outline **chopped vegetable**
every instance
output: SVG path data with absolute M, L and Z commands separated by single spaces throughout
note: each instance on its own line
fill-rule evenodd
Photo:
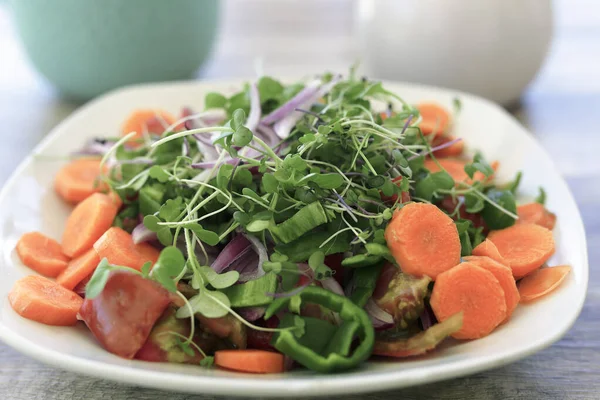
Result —
M 486 256 L 470 256 L 464 258 L 465 261 L 470 262 L 492 273 L 498 281 L 503 289 L 506 305 L 506 319 L 508 320 L 519 303 L 520 297 L 515 280 L 514 279 L 510 268 Z
M 554 228 L 556 221 L 556 215 L 548 211 L 544 206 L 544 205 L 537 202 L 525 204 L 517 207 L 517 213 L 519 217 L 518 223 L 531 223 L 539 225 L 551 230 Z
M 450 120 L 449 112 L 444 108 L 438 104 L 432 103 L 419 103 L 417 108 L 422 118 L 422 120 L 419 126 L 424 135 L 438 135 L 442 134 L 447 130 Z
M 16 250 L 23 264 L 43 275 L 51 277 L 55 277 L 65 270 L 70 258 L 63 254 L 61 245 L 53 239 L 46 236 L 39 232 L 30 232 L 21 236 L 16 246 Z
M 397 212 L 386 229 L 385 236 L 389 247 L 393 255 L 403 272 L 416 276 L 427 276 L 435 280 L 439 274 L 451 268 L 460 262 L 461 247 L 457 229 L 452 220 L 435 206 L 430 204 L 410 203 Z
M 280 353 L 262 350 L 251 350 L 220 350 L 215 353 L 215 365 L 226 369 L 243 372 L 264 374 L 265 373 L 279 373 L 284 372 L 284 356 Z
M 100 259 L 95 251 L 92 247 L 90 250 L 78 257 L 70 261 L 67 266 L 56 278 L 56 282 L 67 289 L 72 290 L 81 282 L 89 276 L 92 275 L 94 271 L 100 262 Z
M 529 302 L 545 295 L 556 289 L 564 280 L 571 270 L 571 267 L 567 265 L 563 265 L 547 268 L 542 268 L 528 275 L 519 281 L 518 288 L 521 298 L 521 302 Z
M 502 257 L 510 267 L 515 278 L 520 278 L 530 273 L 543 265 L 551 257 L 555 250 L 554 240 L 551 231 L 541 226 L 533 224 L 523 223 L 514 225 L 508 228 L 490 232 L 488 238 L 497 248 Z
M 495 244 L 491 240 L 487 239 L 481 243 L 474 248 L 473 247 L 472 256 L 479 256 L 488 257 L 504 265 L 508 265 L 506 261 L 500 254 Z
M 475 339 L 483 337 L 492 332 L 506 317 L 506 303 L 503 288 L 492 273 L 470 262 L 464 262 L 441 274 L 436 281 L 432 291 L 430 303 L 437 319 L 442 322 L 459 312 L 463 312 L 463 324 L 460 330 L 451 335 L 458 339 Z
M 131 235 L 120 228 L 116 227 L 111 227 L 94 243 L 93 247 L 100 259 L 106 258 L 110 264 L 125 266 L 140 271 L 146 262 L 153 264 L 158 260 L 159 254 L 158 250 L 146 243 L 135 244 Z
M 62 249 L 64 253 L 70 257 L 77 257 L 81 255 L 91 248 L 94 244 L 110 227 L 118 211 L 116 206 L 112 200 L 107 195 L 99 193 L 95 193 L 77 205 L 68 218 L 66 222 L 62 240 Z
M 155 323 L 163 313 L 170 301 L 169 293 L 156 283 L 132 272 L 122 271 L 112 271 L 109 275 L 102 291 L 97 297 L 84 299 L 79 314 L 90 330 L 106 350 L 121 357 L 131 359 L 143 346 Z
M 45 324 L 62 326 L 69 325 L 74 325 L 77 321 L 77 315 L 82 305 L 82 299 L 75 293 L 46 278 L 39 276 L 30 275 L 19 280 L 15 283 L 8 295 L 9 302 L 14 310 L 20 315 L 25 318 Z
M 394 357 L 409 357 L 421 355 L 432 350 L 446 338 L 460 330 L 463 324 L 463 314 L 460 312 L 440 323 L 436 324 L 420 333 L 407 339 L 401 339 L 392 341 L 386 340 L 376 340 L 373 349 L 373 354 L 381 356 Z
M 100 159 L 94 158 L 81 158 L 72 161 L 68 164 L 61 168 L 55 177 L 54 184 L 55 191 L 66 201 L 73 204 L 79 203 L 94 193 L 106 190 L 106 185 L 100 181 L 101 170 L 100 169 Z

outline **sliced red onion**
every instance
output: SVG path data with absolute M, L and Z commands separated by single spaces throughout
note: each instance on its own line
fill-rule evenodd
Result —
M 320 282 L 323 288 L 324 288 L 332 292 L 341 296 L 345 296 L 344 290 L 343 289 L 336 279 L 332 277 L 321 280 Z
M 183 156 L 189 156 L 191 150 L 190 149 L 189 140 L 186 138 L 188 137 L 183 137 L 182 152 Z
M 263 136 L 263 140 L 268 144 L 273 146 L 274 145 L 281 141 L 280 140 L 275 132 L 271 127 L 261 123 L 256 130 Z
M 284 118 L 291 113 L 298 107 L 303 108 L 302 106 L 318 92 L 318 88 L 321 84 L 321 80 L 316 80 L 308 84 L 308 85 L 302 90 L 286 103 L 281 106 L 266 116 L 262 118 L 260 122 L 263 124 L 270 125 Z
M 133 229 L 132 234 L 132 239 L 135 244 L 146 242 L 157 239 L 156 233 L 150 230 L 142 223 L 140 223 Z
M 304 112 L 296 111 L 296 108 L 306 109 L 309 110 L 315 102 L 316 102 L 322 97 L 329 93 L 334 86 L 340 81 L 340 77 L 334 77 L 331 81 L 324 85 L 314 92 L 312 96 L 308 97 L 305 101 L 298 106 L 293 108 L 291 113 L 290 113 L 285 117 L 276 122 L 273 127 L 278 137 L 282 139 L 287 138 L 292 130 L 298 122 L 305 114 Z
M 250 87 L 250 110 L 245 125 L 250 131 L 254 132 L 258 126 L 260 120 L 261 114 L 261 105 L 259 92 L 256 84 L 254 82 Z
M 211 266 L 217 273 L 234 270 L 238 271 L 240 274 L 239 282 L 245 282 L 259 278 L 265 274 L 262 265 L 268 258 L 266 249 L 260 241 L 251 235 L 240 234 L 235 236 L 225 247 Z
M 110 150 L 113 146 L 115 142 L 102 139 L 92 139 L 85 143 L 83 147 L 79 150 L 71 154 L 74 156 L 97 155 L 103 155 Z
M 256 279 L 266 274 L 263 268 L 263 263 L 268 260 L 267 250 L 263 243 L 259 239 L 252 235 L 244 234 L 245 238 L 251 242 L 252 247 L 254 251 L 258 256 L 258 260 L 255 271 L 253 276 L 252 276 L 247 280 Z M 242 276 L 240 276 L 240 280 L 242 280 Z
M 247 308 L 242 308 L 237 310 L 237 313 L 243 318 L 247 321 L 253 322 L 263 317 L 265 313 L 265 308 L 263 307 L 245 307 Z
M 413 160 L 419 157 L 422 157 L 439 150 L 442 149 L 449 147 L 456 143 L 461 141 L 463 139 L 461 138 L 456 138 L 447 142 L 432 148 L 430 150 L 412 156 L 407 159 L 409 161 Z
M 252 251 L 252 243 L 243 235 L 236 235 L 227 244 L 216 259 L 212 264 L 211 267 L 215 272 L 220 273 L 224 272 L 227 268 L 237 260 L 245 256 L 247 253 Z
M 365 306 L 365 309 L 367 312 L 375 329 L 381 330 L 390 328 L 394 325 L 394 321 L 392 316 L 388 313 L 381 309 L 375 302 L 371 297 Z
M 438 322 L 436 317 L 432 309 L 429 304 L 425 304 L 425 305 L 424 309 L 419 318 L 421 322 L 422 328 L 424 331 L 430 328 L 430 327 Z

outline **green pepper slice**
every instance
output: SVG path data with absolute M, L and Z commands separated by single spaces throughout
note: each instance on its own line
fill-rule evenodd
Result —
M 342 321 L 340 326 L 332 326 L 335 330 L 327 329 L 327 335 L 322 335 L 319 331 L 310 329 L 310 324 L 308 324 L 304 334 L 298 339 L 292 330 L 284 330 L 274 334 L 271 344 L 278 350 L 306 367 L 315 371 L 324 373 L 352 368 L 366 360 L 371 354 L 374 343 L 374 328 L 366 312 L 347 298 L 333 293 L 320 287 L 309 286 L 297 295 L 303 303 L 313 303 L 338 313 Z M 266 320 L 281 310 L 290 306 L 291 298 L 280 298 L 270 304 L 265 313 Z M 358 346 L 351 352 L 352 342 L 356 336 L 361 340 Z M 313 340 L 318 343 L 318 347 L 310 344 Z M 327 337 L 327 342 L 323 343 L 323 337 Z M 306 322 L 308 317 L 300 317 Z

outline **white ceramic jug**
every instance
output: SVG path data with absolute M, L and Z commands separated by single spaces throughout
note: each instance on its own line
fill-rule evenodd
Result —
M 360 48 L 360 55 L 366 73 L 375 78 L 399 80 L 442 86 L 474 93 L 506 105 L 518 100 L 523 90 L 536 74 L 546 56 L 552 33 L 552 21 L 551 0 L 359 0 L 356 7 L 357 37 Z

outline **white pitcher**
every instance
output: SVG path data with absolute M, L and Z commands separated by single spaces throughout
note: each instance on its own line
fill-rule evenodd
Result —
M 545 59 L 552 34 L 552 19 L 551 0 L 359 0 L 356 7 L 357 37 L 360 49 L 360 56 L 366 72 L 370 77 L 424 83 L 452 88 L 474 93 L 505 105 L 516 101 L 537 72 Z

